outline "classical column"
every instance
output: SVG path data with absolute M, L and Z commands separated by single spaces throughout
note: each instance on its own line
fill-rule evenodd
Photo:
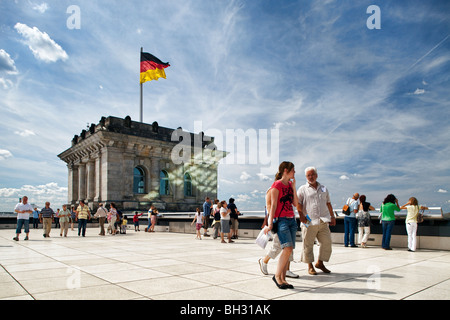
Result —
M 86 166 L 84 163 L 80 163 L 78 167 L 78 180 L 79 182 L 78 187 L 79 185 L 78 192 L 78 200 L 85 200 L 86 198 L 87 193 L 86 192 Z
M 95 193 L 95 163 L 93 160 L 89 160 L 86 165 L 86 182 L 87 200 L 90 204 L 94 199 Z
M 77 166 L 72 163 L 67 164 L 68 170 L 68 201 L 71 205 L 72 204 L 77 201 L 78 197 L 78 166 Z

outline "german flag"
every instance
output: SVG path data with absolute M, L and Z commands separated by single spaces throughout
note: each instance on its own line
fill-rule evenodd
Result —
M 156 57 L 149 53 L 141 52 L 140 65 L 140 82 L 141 84 L 147 81 L 157 80 L 161 77 L 166 79 L 164 68 L 170 67 L 170 63 L 165 63 L 160 60 Z

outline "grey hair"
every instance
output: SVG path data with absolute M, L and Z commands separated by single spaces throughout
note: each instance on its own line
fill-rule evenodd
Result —
M 305 176 L 307 173 L 308 172 L 312 170 L 317 174 L 317 169 L 316 168 L 311 166 L 312 167 L 307 167 L 305 170 Z

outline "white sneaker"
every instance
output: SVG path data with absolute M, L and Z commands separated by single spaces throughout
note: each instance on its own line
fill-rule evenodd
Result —
M 258 261 L 259 263 L 261 272 L 265 275 L 268 275 L 267 264 L 265 263 L 264 262 L 262 258 L 261 257 Z
M 286 273 L 286 277 L 295 278 L 299 278 L 299 275 L 294 273 L 289 270 L 287 270 Z

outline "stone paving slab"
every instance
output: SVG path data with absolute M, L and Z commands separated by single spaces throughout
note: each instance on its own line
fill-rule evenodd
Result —
M 128 231 L 126 235 L 97 236 L 98 229 L 88 228 L 86 237 L 77 237 L 77 231 L 69 231 L 68 238 L 60 237 L 58 231 L 53 230 L 51 238 L 43 238 L 40 230 L 32 230 L 28 241 L 23 240 L 23 233 L 19 242 L 13 241 L 14 230 L 0 230 L 0 299 L 33 300 L 55 300 L 59 299 L 82 300 L 135 300 L 255 300 L 385 300 L 417 299 L 426 300 L 450 300 L 450 251 L 424 250 L 409 252 L 402 248 L 385 251 L 378 247 L 360 248 L 347 248 L 339 244 L 334 244 L 331 260 L 326 265 L 333 273 L 325 274 L 320 272 L 315 276 L 307 274 L 306 265 L 298 261 L 301 250 L 301 242 L 294 251 L 296 262 L 291 264 L 291 270 L 301 276 L 297 279 L 289 279 L 295 289 L 279 290 L 272 281 L 277 261 L 269 261 L 269 275 L 262 275 L 257 260 L 264 256 L 266 251 L 257 246 L 254 239 L 239 239 L 232 243 L 222 244 L 219 239 L 205 238 L 196 241 L 194 234 L 159 232 L 151 233 Z M 315 246 L 316 255 L 319 249 Z

